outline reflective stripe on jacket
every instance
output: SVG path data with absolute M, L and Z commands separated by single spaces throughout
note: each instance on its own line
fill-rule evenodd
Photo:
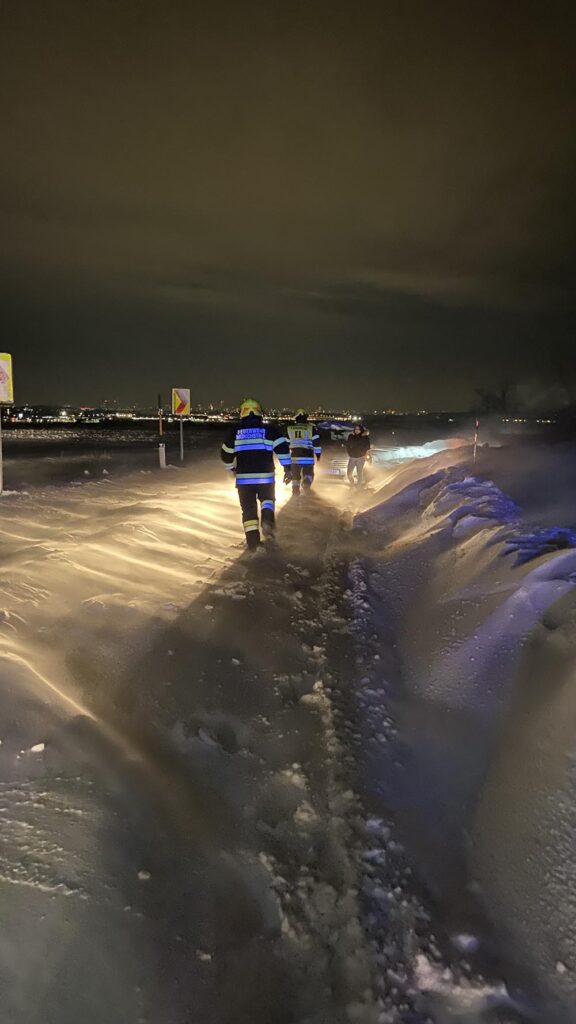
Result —
M 235 472 L 237 485 L 273 483 L 275 478 L 274 455 L 276 455 L 282 465 L 287 467 L 290 463 L 290 451 L 288 441 L 276 425 L 263 423 L 261 417 L 251 414 L 230 430 L 222 446 L 221 457 L 227 468 Z
M 315 424 L 306 422 L 297 422 L 287 427 L 287 431 L 292 463 L 298 465 L 313 465 L 316 457 L 320 456 L 322 450 L 318 430 Z

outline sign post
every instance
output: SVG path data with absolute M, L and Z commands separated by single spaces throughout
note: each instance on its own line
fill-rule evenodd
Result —
M 180 388 L 172 388 L 172 413 L 179 416 L 180 424 L 180 461 L 184 462 L 184 446 L 183 423 L 183 416 L 190 416 L 191 406 L 191 402 L 190 389 Z
M 4 405 L 9 405 L 13 403 L 13 387 L 12 358 L 10 354 L 6 353 L 0 353 L 0 495 L 3 491 L 3 455 L 2 432 L 2 410 Z
M 159 453 L 159 464 L 161 469 L 166 469 L 166 459 L 165 444 L 163 440 L 163 416 L 162 399 L 161 394 L 158 394 L 158 405 L 159 427 L 159 443 L 158 447 Z

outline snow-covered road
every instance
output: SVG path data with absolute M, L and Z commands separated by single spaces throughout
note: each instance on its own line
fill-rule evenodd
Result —
M 224 483 L 209 488 L 176 479 L 159 483 L 144 475 L 112 481 L 109 477 L 77 487 L 51 488 L 2 498 L 0 771 L 2 811 L 1 873 L 3 922 L 0 973 L 6 1021 L 136 1021 L 142 1019 L 186 1020 L 196 975 L 205 970 L 202 960 L 181 951 L 170 919 L 194 920 L 194 906 L 181 903 L 185 855 L 175 873 L 174 836 L 165 823 L 165 809 L 175 797 L 139 740 L 126 725 L 143 698 L 138 686 L 120 712 L 115 688 L 143 659 L 177 614 L 230 559 L 235 538 L 232 496 Z M 149 878 L 151 861 L 162 864 L 162 878 Z M 164 905 L 162 914 L 148 912 L 158 900 Z
M 338 792 L 332 779 L 333 725 L 318 676 L 323 660 L 318 589 L 331 536 L 340 528 L 340 512 L 333 502 L 282 514 L 279 551 L 259 562 L 245 563 L 236 494 L 221 468 L 114 477 L 2 497 L 0 777 L 1 781 L 0 888 L 4 927 L 0 955 L 0 981 L 6 1018 L 12 1022 L 67 1021 L 262 1022 L 305 1020 L 319 1014 L 343 1022 L 358 1003 L 371 1012 L 369 957 L 363 957 L 354 869 L 349 862 Z
M 456 449 L 377 471 L 377 491 L 353 498 L 343 484 L 321 481 L 308 504 L 289 502 L 280 511 L 277 549 L 254 559 L 243 558 L 236 493 L 219 468 L 199 461 L 186 470 L 101 477 L 2 496 L 0 532 L 0 911 L 0 981 L 5 1019 L 12 1024 L 88 1022 L 188 1024 L 393 1024 L 411 1022 L 524 1020 L 497 976 L 485 984 L 469 945 L 449 934 L 470 924 L 469 908 L 453 914 L 425 905 L 411 871 L 416 868 L 442 903 L 470 881 L 463 864 L 462 830 L 479 830 L 474 861 L 485 905 L 501 932 L 509 923 L 522 960 L 554 993 L 554 1024 L 568 1022 L 574 975 L 571 932 L 563 913 L 554 923 L 555 942 L 530 943 L 533 920 L 544 935 L 550 899 L 533 898 L 529 915 L 517 878 L 524 864 L 509 812 L 489 794 L 507 784 L 518 807 L 518 758 L 493 754 L 503 712 L 511 708 L 525 639 L 562 608 L 563 667 L 569 672 L 569 646 L 575 554 L 547 547 L 537 561 L 514 566 L 544 542 L 522 532 L 519 511 L 496 487 L 465 478 Z M 522 842 L 543 843 L 529 805 L 520 817 Z M 551 761 L 540 799 L 555 798 L 557 762 Z M 553 849 L 544 842 L 550 878 L 557 877 Z M 560 814 L 563 849 L 573 833 Z

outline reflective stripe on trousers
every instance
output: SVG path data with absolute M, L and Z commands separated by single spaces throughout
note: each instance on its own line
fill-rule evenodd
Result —
M 298 490 L 301 483 L 305 486 L 309 487 L 312 485 L 314 478 L 314 465 L 293 464 L 291 473 L 292 479 L 292 485 L 294 490 Z
M 258 513 L 258 503 L 260 503 L 262 526 L 269 532 L 273 531 L 275 520 L 275 484 L 271 483 L 245 484 L 237 489 L 242 512 L 242 518 L 248 547 L 256 547 L 260 542 L 260 525 Z

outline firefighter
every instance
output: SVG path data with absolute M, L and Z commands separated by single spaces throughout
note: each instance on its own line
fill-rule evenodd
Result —
M 322 451 L 317 426 L 310 422 L 306 412 L 302 409 L 298 409 L 295 415 L 294 422 L 287 427 L 291 459 L 291 470 L 285 479 L 286 484 L 291 482 L 293 494 L 299 494 L 301 486 L 304 492 L 309 492 L 314 479 L 314 468 L 315 462 L 320 460 Z
M 263 410 L 259 402 L 248 397 L 242 403 L 239 410 L 240 422 L 229 433 L 222 446 L 221 457 L 227 468 L 235 474 L 247 545 L 250 550 L 256 550 L 261 544 L 258 504 L 259 502 L 262 532 L 266 536 L 272 536 L 275 524 L 275 477 L 274 454 L 278 458 L 286 473 L 290 474 L 290 452 L 287 440 L 276 426 L 263 423 Z

